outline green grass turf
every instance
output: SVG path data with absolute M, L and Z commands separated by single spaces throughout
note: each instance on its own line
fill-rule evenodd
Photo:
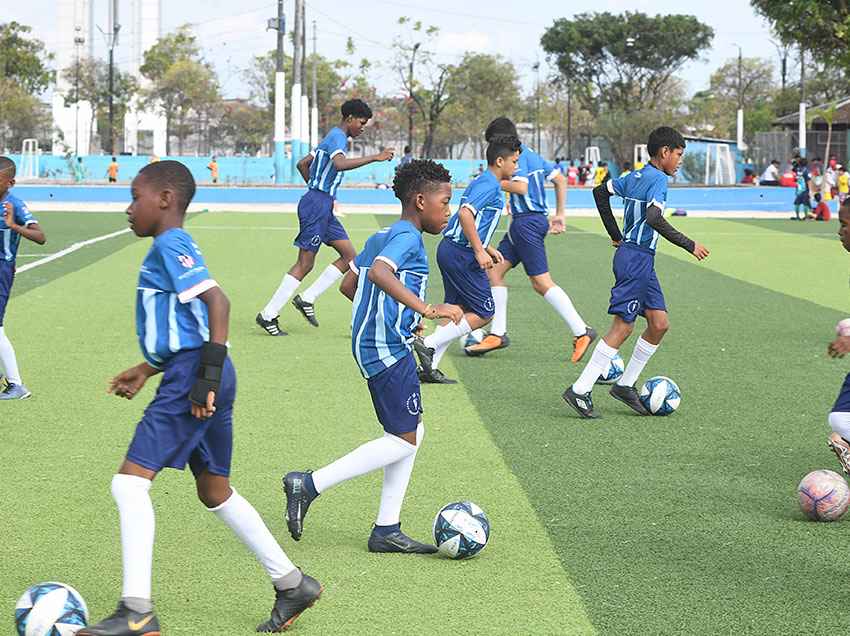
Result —
M 492 542 L 479 558 L 466 562 L 367 554 L 364 541 L 377 506 L 381 476 L 372 474 L 328 492 L 312 507 L 302 542 L 291 542 L 282 523 L 279 478 L 284 470 L 321 465 L 378 434 L 367 390 L 350 355 L 348 302 L 330 292 L 318 303 L 319 331 L 310 327 L 289 307 L 281 315 L 289 338 L 265 338 L 252 321 L 293 259 L 294 215 L 208 214 L 188 224 L 233 303 L 230 335 L 239 381 L 233 483 L 259 510 L 295 561 L 326 583 L 326 597 L 296 624 L 296 634 L 416 634 L 440 630 L 501 634 L 608 634 L 829 633 L 846 626 L 840 602 L 850 587 L 844 558 L 847 521 L 823 525 L 804 521 L 796 505 L 795 486 L 807 471 L 838 466 L 825 447 L 826 417 L 847 364 L 823 355 L 847 296 L 846 255 L 839 243 L 802 235 L 807 224 L 676 219 L 676 225 L 713 249 L 701 265 L 677 248 L 664 247 L 656 262 L 670 309 L 672 329 L 644 375 L 670 374 L 684 393 L 681 410 L 670 418 L 634 418 L 598 388 L 595 395 L 604 420 L 582 422 L 561 402 L 560 393 L 581 369 L 569 363 L 570 335 L 546 302 L 533 294 L 521 270 L 510 274 L 509 349 L 481 359 L 464 358 L 455 346 L 443 365 L 462 385 L 423 387 L 427 434 L 404 508 L 404 528 L 426 538 L 435 509 L 450 500 L 470 497 L 485 508 L 493 524 Z M 148 241 L 137 241 L 95 262 L 63 261 L 66 275 L 27 293 L 20 275 L 8 316 L 23 371 L 36 396 L 29 402 L 5 405 L 0 461 L 7 467 L 0 516 L 9 566 L 0 571 L 0 602 L 9 608 L 29 583 L 63 579 L 83 592 L 96 619 L 111 609 L 120 588 L 119 527 L 108 484 L 154 386 L 132 403 L 105 396 L 106 378 L 139 360 L 133 317 L 135 278 Z M 169 634 L 248 634 L 267 610 L 270 593 L 259 565 L 194 497 L 190 475 L 166 470 L 152 489 L 158 524 L 153 587 L 158 610 Z M 577 219 L 565 235 L 549 239 L 551 271 L 589 322 L 604 332 L 613 252 L 596 219 Z M 344 221 L 357 245 L 389 217 L 349 216 Z M 430 300 L 440 300 L 440 279 L 433 261 Z M 323 249 L 317 271 L 331 259 Z

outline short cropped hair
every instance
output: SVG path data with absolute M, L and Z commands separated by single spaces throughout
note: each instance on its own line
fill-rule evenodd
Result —
M 431 191 L 440 183 L 451 183 L 451 175 L 444 166 L 428 159 L 416 159 L 398 167 L 393 182 L 393 190 L 396 197 L 403 203 L 407 203 L 416 193 Z
M 344 119 L 350 116 L 357 118 L 371 119 L 373 115 L 372 111 L 368 105 L 361 99 L 352 99 L 343 103 L 341 107 L 341 114 Z
M 684 149 L 686 146 L 685 138 L 676 130 L 670 127 L 662 126 L 654 130 L 650 133 L 647 145 L 648 152 L 652 157 L 656 156 L 661 149 L 666 146 L 673 150 L 680 148 Z
M 8 157 L 4 156 L 0 156 L 0 173 L 7 174 L 10 179 L 14 178 L 16 174 L 16 165 L 13 160 Z
M 146 165 L 138 174 L 145 177 L 153 186 L 162 190 L 168 189 L 173 190 L 177 198 L 178 207 L 184 212 L 194 196 L 196 189 L 195 180 L 187 167 L 178 161 L 172 160 L 166 160 Z
M 521 144 L 519 140 L 516 136 L 504 135 L 496 135 L 490 139 L 486 152 L 486 156 L 488 165 L 494 165 L 499 157 L 507 157 L 521 150 Z
M 485 140 L 489 143 L 495 136 L 509 136 L 518 137 L 516 126 L 508 117 L 498 117 L 489 123 L 485 131 Z

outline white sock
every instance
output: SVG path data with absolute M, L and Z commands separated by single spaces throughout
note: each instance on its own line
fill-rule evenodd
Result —
M 472 329 L 465 317 L 457 324 L 450 322 L 444 325 L 439 326 L 435 331 L 424 339 L 424 343 L 427 347 L 436 349 L 441 345 L 453 342 L 454 340 L 470 333 Z
M 5 334 L 4 328 L 0 325 L 0 364 L 9 383 L 19 385 L 23 384 L 22 383 L 14 349 L 11 342 Z
M 301 296 L 302 300 L 308 303 L 314 303 L 317 298 L 341 278 L 343 277 L 343 273 L 332 264 L 325 269 L 319 277 Z
M 573 385 L 573 391 L 578 394 L 584 394 L 590 392 L 604 369 L 617 352 L 617 349 L 612 348 L 601 338 L 594 349 L 590 359 L 579 377 Z
M 312 473 L 313 482 L 317 492 L 321 493 L 330 488 L 340 483 L 394 463 L 415 452 L 416 448 L 395 435 L 385 434 L 384 436 L 366 443 L 328 465 Z
M 384 467 L 384 475 L 379 510 L 375 525 L 384 526 L 399 523 L 401 509 L 412 472 L 417 452 L 422 443 L 424 436 L 424 427 L 420 422 L 416 432 L 417 445 L 410 454 L 394 463 Z
M 290 274 L 286 274 L 283 278 L 281 283 L 271 299 L 262 311 L 261 314 L 264 320 L 271 320 L 278 316 L 280 311 L 293 295 L 297 289 L 301 282 Z
M 850 440 L 850 413 L 844 412 L 832 412 L 829 414 L 828 421 L 832 430 L 846 440 Z
M 232 494 L 226 501 L 217 507 L 208 509 L 232 529 L 239 538 L 256 557 L 273 581 L 280 579 L 296 569 L 267 527 L 262 519 L 252 505 L 232 488 Z
M 432 369 L 438 369 L 441 360 L 444 355 L 451 344 L 451 341 L 440 344 L 436 349 L 435 347 L 435 352 L 432 358 Z
M 490 330 L 490 334 L 504 336 L 507 330 L 507 305 L 508 289 L 504 286 L 495 286 L 490 289 L 494 300 L 495 310 Z
M 657 349 L 658 345 L 653 345 L 640 337 L 637 341 L 630 359 L 621 378 L 616 383 L 622 386 L 634 386 L 640 374 L 651 357 Z
M 151 579 L 155 523 L 153 506 L 149 494 L 152 482 L 145 478 L 133 475 L 115 474 L 112 481 L 111 490 L 119 511 L 122 550 L 123 576 L 122 598 L 151 599 Z
M 544 299 L 551 304 L 562 318 L 568 325 L 574 336 L 578 337 L 585 334 L 587 330 L 586 324 L 576 310 L 569 296 L 558 285 L 549 289 L 544 295 Z

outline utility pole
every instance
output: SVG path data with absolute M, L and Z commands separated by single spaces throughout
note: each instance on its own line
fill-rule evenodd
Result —
M 302 127 L 301 117 L 302 113 L 301 103 L 303 58 L 304 54 L 303 47 L 303 24 L 302 15 L 304 11 L 304 0 L 295 0 L 293 72 L 293 82 L 291 96 L 291 123 L 290 128 L 291 132 L 292 162 L 292 178 L 297 180 L 297 162 L 303 154 L 301 137 Z
M 109 141 L 108 148 L 111 155 L 115 155 L 114 141 L 114 50 L 117 45 L 120 28 L 118 21 L 118 0 L 111 0 L 109 7 L 109 31 L 107 35 L 108 51 L 108 119 Z
M 274 174 L 275 184 L 284 184 L 287 179 L 287 167 L 285 159 L 285 83 L 284 60 L 284 42 L 286 30 L 284 7 L 284 0 L 277 0 L 277 17 L 268 20 L 267 29 L 277 30 L 274 119 Z
M 540 123 L 540 92 L 539 69 L 540 65 L 538 60 L 532 67 L 536 74 L 535 97 L 535 149 L 537 152 L 541 152 Z
M 743 99 L 743 65 L 742 48 L 736 44 L 732 44 L 738 48 L 738 70 L 737 93 L 737 101 L 738 105 L 737 114 L 737 132 L 736 139 L 738 150 L 742 151 L 746 149 L 746 145 L 744 141 L 744 122 Z
M 415 102 L 414 101 L 413 82 L 415 57 L 418 50 L 421 45 L 421 42 L 417 42 L 412 49 L 411 58 L 409 66 L 408 83 L 409 88 L 408 119 L 408 145 L 411 150 L 411 152 L 415 157 L 415 153 L 413 145 L 413 115 Z
M 80 71 L 80 48 L 85 42 L 85 38 L 81 35 L 82 27 L 76 25 L 74 41 L 76 57 L 75 72 L 75 124 L 74 128 L 75 132 L 75 155 L 79 157 L 79 93 Z
M 571 82 L 568 78 L 567 83 L 567 134 L 566 153 L 568 161 L 572 159 L 571 149 L 572 143 L 572 114 L 571 103 L 572 99 Z
M 317 44 L 317 24 L 315 19 L 312 23 L 313 31 L 313 51 L 312 80 L 312 103 L 311 120 L 310 139 L 311 147 L 314 148 L 318 145 L 318 110 L 317 87 L 317 69 L 318 65 Z
M 806 157 L 807 143 L 806 134 L 807 116 L 806 112 L 807 106 L 806 101 L 805 78 L 805 51 L 802 45 L 800 47 L 800 100 L 799 109 L 798 128 L 799 142 L 798 140 L 799 153 L 801 157 Z

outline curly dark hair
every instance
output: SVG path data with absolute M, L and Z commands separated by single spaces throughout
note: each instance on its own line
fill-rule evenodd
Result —
M 518 137 L 516 126 L 508 117 L 498 117 L 490 122 L 485 131 L 485 140 L 489 143 L 495 136 L 504 135 Z
M 150 181 L 150 183 L 161 190 L 172 189 L 176 195 L 178 207 L 185 211 L 195 194 L 196 187 L 194 178 L 188 168 L 183 164 L 174 160 L 166 160 L 149 164 L 140 170 L 139 175 Z
M 494 165 L 498 157 L 507 157 L 516 152 L 521 150 L 521 143 L 517 137 L 510 135 L 496 135 L 489 140 L 489 144 L 486 151 L 486 156 L 488 165 Z
M 371 119 L 373 115 L 372 111 L 368 105 L 362 99 L 352 99 L 343 103 L 341 107 L 341 113 L 343 118 L 347 118 L 349 116 L 366 119 Z
M 430 191 L 439 183 L 451 183 L 451 175 L 443 165 L 427 159 L 416 159 L 398 167 L 393 182 L 393 190 L 396 196 L 402 203 L 406 203 L 415 193 Z

